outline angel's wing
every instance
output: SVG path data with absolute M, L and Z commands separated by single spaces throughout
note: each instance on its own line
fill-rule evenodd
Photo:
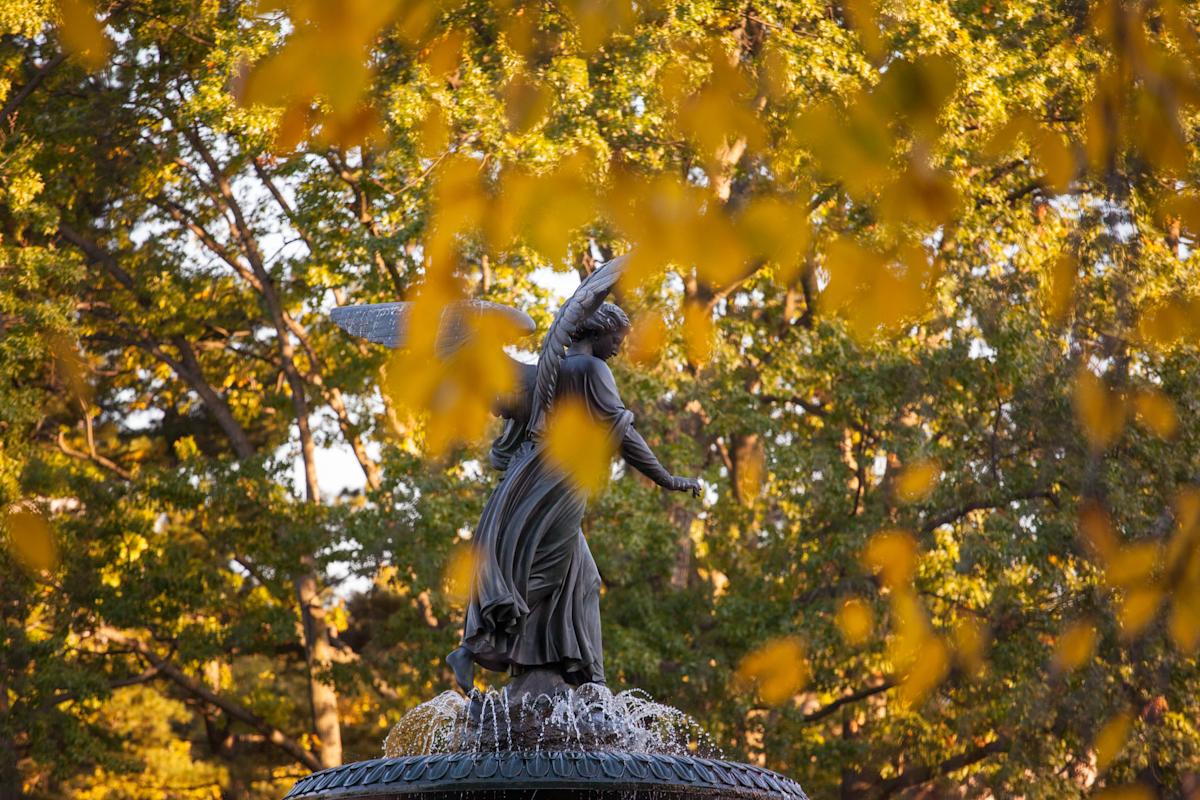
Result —
M 600 266 L 581 282 L 571 297 L 560 308 L 543 340 L 537 367 L 535 386 L 528 430 L 533 435 L 540 434 L 555 394 L 559 370 L 566 355 L 566 350 L 579 327 L 588 317 L 598 309 L 622 273 L 628 256 L 624 255 L 611 260 Z
M 392 349 L 402 349 L 408 340 L 408 329 L 412 303 L 408 302 L 352 305 L 336 307 L 329 312 L 332 321 L 351 335 L 384 345 Z M 446 306 L 442 314 L 436 342 L 437 353 L 442 357 L 450 355 L 467 340 L 473 327 L 468 322 L 472 315 L 501 314 L 513 323 L 522 334 L 532 334 L 536 329 L 536 324 L 526 312 L 497 303 L 479 300 L 464 300 Z

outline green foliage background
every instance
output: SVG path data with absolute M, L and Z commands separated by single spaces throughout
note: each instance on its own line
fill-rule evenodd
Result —
M 637 687 L 696 716 L 731 757 L 758 761 L 796 777 L 814 797 L 1074 797 L 1137 781 L 1163 798 L 1200 792 L 1200 668 L 1154 622 L 1136 638 L 1121 638 L 1100 567 L 1076 537 L 1080 503 L 1102 503 L 1124 540 L 1164 540 L 1178 491 L 1200 480 L 1197 337 L 1146 347 L 1137 323 L 1154 303 L 1196 293 L 1198 270 L 1187 229 L 1162 220 L 1161 198 L 1196 184 L 1194 95 L 1178 99 L 1186 154 L 1169 172 L 1148 155 L 1122 151 L 1106 173 L 1051 190 L 1034 151 L 1019 145 L 999 161 L 988 144 L 1009 118 L 1026 113 L 1079 143 L 1099 72 L 1115 58 L 1088 22 L 1097 9 L 1082 0 L 911 0 L 878 4 L 888 52 L 897 60 L 942 55 L 960 78 L 939 113 L 934 165 L 950 174 L 960 202 L 928 241 L 943 270 L 926 312 L 910 326 L 863 340 L 819 303 L 823 243 L 837 233 L 878 236 L 878 220 L 831 179 L 796 125 L 821 101 L 845 102 L 881 78 L 838 2 L 658 2 L 599 48 L 587 51 L 549 3 L 524 62 L 504 42 L 514 9 L 478 0 L 446 6 L 438 23 L 465 32 L 462 60 L 449 75 L 433 75 L 420 50 L 391 28 L 371 43 L 371 100 L 386 135 L 374 149 L 310 143 L 291 153 L 274 146 L 275 113 L 236 104 L 237 82 L 288 30 L 284 14 L 234 0 L 131 0 L 102 8 L 114 47 L 98 71 L 63 56 L 52 4 L 9 0 L 0 19 L 0 507 L 32 503 L 53 519 L 61 563 L 49 573 L 22 568 L 12 546 L 0 549 L 0 798 L 276 797 L 308 768 L 378 755 L 382 737 L 405 710 L 451 685 L 441 658 L 456 644 L 460 612 L 442 578 L 463 527 L 472 525 L 495 476 L 475 468 L 482 449 L 467 446 L 434 463 L 419 458 L 420 432 L 386 411 L 377 389 L 386 354 L 339 333 L 324 314 L 332 304 L 397 300 L 418 283 L 437 158 L 427 151 L 429 119 L 443 117 L 451 148 L 498 166 L 546 167 L 579 150 L 638 173 L 680 175 L 718 190 L 731 210 L 755 195 L 811 190 L 813 242 L 795 276 L 780 281 L 769 267 L 729 287 L 706 287 L 682 269 L 625 302 L 633 312 L 662 311 L 671 325 L 663 356 L 651 366 L 617 365 L 618 380 L 645 436 L 676 473 L 700 475 L 711 490 L 702 506 L 625 473 L 592 507 L 585 528 L 603 575 L 606 651 L 613 687 Z M 870 535 L 890 526 L 916 531 L 922 553 L 915 587 L 938 632 L 972 619 L 990 632 L 986 665 L 977 674 L 959 664 L 924 704 L 908 709 L 894 698 L 887 598 L 859 557 Z M 769 61 L 784 79 L 759 110 L 773 169 L 749 151 L 716 165 L 674 129 L 665 66 L 700 75 L 711 38 L 755 72 Z M 471 294 L 529 309 L 544 330 L 556 300 L 531 276 L 538 267 L 587 273 L 597 257 L 626 247 L 609 225 L 577 231 L 561 264 L 520 247 L 497 258 L 468 245 L 459 271 Z M 1133 425 L 1104 450 L 1089 447 L 1071 404 L 1075 373 L 1086 364 L 1123 392 L 1154 386 L 1174 402 L 1181 425 L 1169 441 Z M 741 659 L 773 637 L 802 638 L 812 678 L 788 703 L 769 706 L 734 675 Z M 305 444 L 358 451 L 365 488 L 329 497 L 293 476 Z M 1051 668 L 1055 637 L 1075 619 L 1096 620 L 1100 645 L 1082 668 L 1066 674 Z M 505 88 L 522 68 L 550 88 L 545 121 L 527 128 L 512 119 Z M 701 303 L 716 321 L 710 359 L 689 358 L 679 323 L 680 299 Z M 891 490 L 901 466 L 935 458 L 943 476 L 927 499 L 903 506 Z M 865 646 L 847 645 L 833 621 L 840 601 L 853 595 L 875 608 L 875 633 Z M 1135 717 L 1132 736 L 1106 772 L 1096 770 L 1095 732 L 1123 710 Z M 1047 299 L 1062 252 L 1081 265 L 1067 319 L 1054 318 Z M 764 456 L 761 485 L 738 478 Z M 331 481 L 313 457 L 306 480 Z

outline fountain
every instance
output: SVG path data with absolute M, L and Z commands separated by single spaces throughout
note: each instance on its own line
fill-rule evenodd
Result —
M 535 798 L 648 800 L 682 797 L 808 799 L 798 784 L 768 769 L 727 761 L 691 717 L 636 690 L 613 693 L 605 684 L 599 609 L 600 575 L 580 528 L 588 494 L 546 448 L 546 425 L 561 401 L 584 406 L 591 419 L 604 426 L 623 459 L 664 489 L 701 495 L 700 482 L 668 473 L 636 429 L 604 361 L 616 355 L 630 325 L 624 311 L 604 299 L 622 272 L 624 257 L 598 267 L 560 309 L 543 341 L 537 365 L 512 364 L 518 391 L 487 400 L 507 422 L 491 449 L 490 462 L 505 474 L 488 500 L 472 539 L 473 568 L 470 597 L 460 646 L 446 658 L 461 692 L 446 692 L 410 710 L 386 738 L 383 758 L 323 770 L 297 781 L 286 800 L 349 800 L 417 798 L 421 800 L 522 800 Z M 468 341 L 491 328 L 478 321 L 489 314 L 506 318 L 508 327 L 532 332 L 534 322 L 522 312 L 482 301 L 464 301 L 443 311 L 432 358 L 450 358 Z M 404 347 L 412 314 L 408 303 L 338 308 L 332 318 L 348 332 L 394 348 Z M 476 665 L 515 676 L 504 689 L 482 692 L 474 687 Z
M 655 702 L 638 689 L 614 693 L 598 683 L 544 692 L 520 691 L 520 681 L 500 690 L 473 691 L 469 697 L 449 690 L 407 712 L 384 741 L 384 757 L 317 772 L 297 782 L 285 800 L 373 800 L 411 798 L 418 800 L 522 800 L 532 798 L 651 800 L 688 797 L 808 800 L 797 783 L 765 768 L 723 760 L 720 750 L 693 719 L 677 709 Z

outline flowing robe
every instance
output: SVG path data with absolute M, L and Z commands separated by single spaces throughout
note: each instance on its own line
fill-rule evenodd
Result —
M 473 537 L 475 568 L 462 641 L 478 664 L 493 670 L 518 673 L 531 668 L 555 669 L 573 684 L 604 681 L 599 602 L 601 578 L 580 526 L 586 506 L 586 495 L 570 477 L 546 462 L 543 443 L 528 435 L 527 428 L 531 372 L 526 369 L 521 378 L 525 390 L 506 412 L 509 419 L 504 432 L 493 446 L 491 461 L 506 473 L 487 502 Z M 626 460 L 661 485 L 667 485 L 671 478 L 633 427 L 633 415 L 621 402 L 611 371 L 603 360 L 585 354 L 568 354 L 560 370 L 556 386 L 556 400 L 568 396 L 582 400 L 593 420 L 607 427 Z

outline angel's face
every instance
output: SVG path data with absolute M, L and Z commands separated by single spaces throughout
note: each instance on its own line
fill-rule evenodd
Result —
M 607 360 L 613 357 L 618 353 L 625 338 L 627 331 L 622 330 L 603 333 L 594 340 L 593 349 L 593 353 L 598 359 Z

